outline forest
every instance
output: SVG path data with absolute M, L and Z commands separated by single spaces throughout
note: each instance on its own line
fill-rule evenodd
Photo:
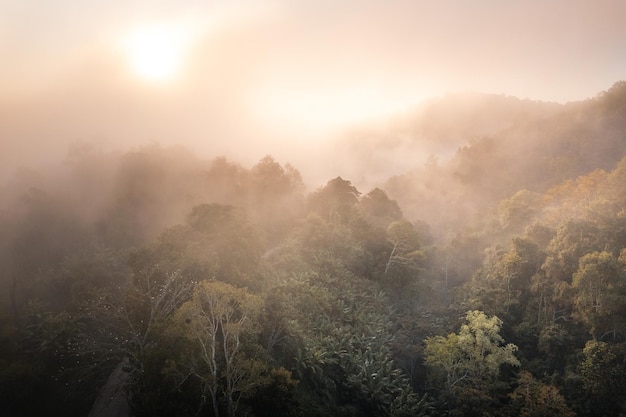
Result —
M 378 128 L 364 128 L 351 134 L 342 145 L 348 160 L 370 154 L 392 159 L 393 150 L 423 144 L 456 149 L 449 158 L 434 153 L 425 161 L 416 157 L 410 168 L 361 189 L 356 180 L 332 174 L 324 184 L 306 185 L 298 168 L 268 155 L 249 168 L 222 156 L 205 159 L 182 147 L 148 144 L 123 151 L 107 151 L 92 143 L 76 142 L 58 165 L 23 166 L 0 182 L 0 414 L 7 416 L 240 416 L 271 417 L 548 416 L 626 416 L 626 82 L 620 81 L 595 97 L 562 105 L 519 100 L 512 97 L 484 96 L 479 106 L 448 108 L 442 102 Z

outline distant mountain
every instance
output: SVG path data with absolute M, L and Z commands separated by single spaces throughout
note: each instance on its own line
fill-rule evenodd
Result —
M 422 166 L 424 162 L 433 157 L 448 159 L 453 156 L 456 150 L 485 136 L 493 135 L 504 130 L 554 116 L 563 110 L 564 106 L 557 103 L 524 100 L 511 96 L 475 93 L 457 93 L 429 100 L 405 112 L 375 123 L 353 128 L 337 143 L 333 143 L 333 152 L 342 155 L 341 164 L 349 170 L 345 175 L 364 185 L 383 182 L 391 175 L 398 175 Z
M 449 227 L 459 223 L 467 223 L 468 217 L 479 216 L 499 201 L 522 189 L 540 192 L 565 180 L 575 178 L 597 169 L 610 170 L 626 155 L 626 82 L 620 81 L 607 91 L 587 100 L 560 105 L 522 101 L 514 98 L 491 96 L 476 97 L 472 104 L 444 107 L 444 101 L 422 113 L 421 119 L 414 119 L 413 132 L 438 132 L 430 137 L 456 144 L 464 139 L 450 139 L 455 130 L 467 140 L 448 161 L 441 162 L 432 157 L 429 164 L 422 165 L 388 180 L 385 188 L 409 216 L 425 221 L 435 226 L 445 224 Z M 426 118 L 426 114 L 435 114 L 443 116 Z M 478 131 L 484 135 L 476 137 Z
M 475 93 L 457 93 L 430 100 L 397 119 L 397 128 L 404 134 L 412 135 L 414 139 L 448 145 L 460 145 L 469 140 L 479 137 L 493 134 L 516 125 L 522 124 L 532 120 L 549 117 L 559 112 L 563 106 L 558 103 L 523 100 L 512 96 Z

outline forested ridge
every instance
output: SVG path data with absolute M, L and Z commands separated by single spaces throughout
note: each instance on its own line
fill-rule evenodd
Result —
M 416 160 L 414 169 L 362 191 L 348 178 L 335 176 L 318 188 L 308 190 L 298 169 L 267 156 L 249 168 L 222 157 L 205 161 L 184 148 L 148 145 L 123 152 L 108 151 L 80 142 L 70 149 L 61 167 L 22 168 L 0 184 L 0 414 L 10 416 L 87 416 L 113 370 L 123 368 L 123 390 L 133 416 L 624 416 L 626 411 L 626 82 L 620 82 L 592 99 L 565 105 L 518 103 L 501 124 L 491 118 L 471 131 L 449 161 L 434 155 L 425 163 Z M 409 140 L 436 140 L 438 136 L 463 134 L 424 117 L 402 126 Z M 512 100 L 491 98 L 497 107 Z

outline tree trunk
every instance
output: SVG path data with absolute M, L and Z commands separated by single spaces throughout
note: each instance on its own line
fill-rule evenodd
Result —
M 109 377 L 105 385 L 101 390 L 88 416 L 89 417 L 128 417 L 130 414 L 130 409 L 124 388 L 129 376 L 128 372 L 124 369 L 128 364 L 128 358 L 124 358 L 113 371 Z
M 211 398 L 214 416 L 215 417 L 219 417 L 219 411 L 216 392 L 215 388 L 210 390 L 211 394 Z

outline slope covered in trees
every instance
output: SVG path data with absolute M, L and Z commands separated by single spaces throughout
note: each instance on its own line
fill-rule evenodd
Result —
M 480 136 L 468 133 L 452 158 L 439 157 L 435 150 L 427 163 L 409 172 L 398 175 L 386 182 L 385 189 L 391 197 L 396 199 L 409 217 L 422 219 L 444 234 L 460 227 L 473 217 L 480 216 L 497 205 L 499 201 L 522 189 L 540 193 L 566 180 L 571 180 L 597 169 L 611 170 L 626 153 L 626 143 L 623 136 L 626 129 L 625 107 L 626 93 L 626 83 L 618 82 L 610 89 L 589 100 L 573 103 L 513 122 L 505 123 L 503 130 L 492 130 Z M 412 140 L 419 140 L 419 135 L 411 135 Z
M 348 178 L 336 177 L 314 191 L 307 191 L 298 170 L 266 156 L 249 169 L 222 158 L 205 161 L 184 150 L 151 145 L 123 153 L 111 153 L 81 144 L 70 150 L 62 170 L 22 170 L 1 186 L 0 223 L 0 412 L 10 416 L 86 416 L 111 373 L 123 371 L 123 390 L 133 416 L 494 416 L 620 416 L 626 409 L 626 89 L 619 83 L 594 99 L 549 110 L 544 118 L 530 117 L 461 148 L 449 163 L 435 163 L 368 190 L 359 190 Z

